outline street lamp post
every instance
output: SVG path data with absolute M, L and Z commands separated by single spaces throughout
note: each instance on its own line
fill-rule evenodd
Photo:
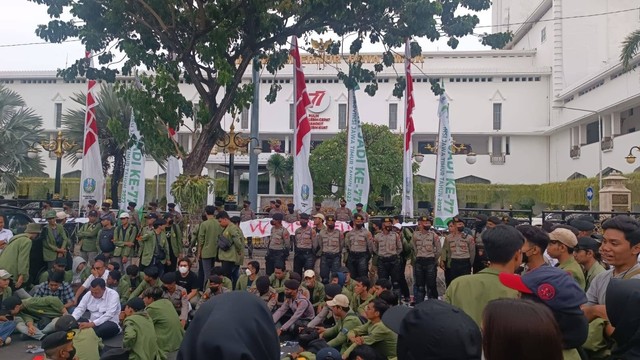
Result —
M 63 136 L 62 131 L 59 130 L 55 139 L 53 140 L 43 140 L 40 144 L 44 150 L 53 152 L 56 156 L 56 170 L 54 186 L 54 197 L 60 196 L 61 188 L 61 161 L 64 154 L 76 146 L 75 142 L 70 142 Z
M 637 157 L 632 154 L 633 150 L 640 151 L 640 147 L 638 146 L 632 146 L 629 151 L 629 153 L 625 158 L 627 162 L 627 163 L 631 164 L 635 163 L 636 158 Z
M 235 155 L 240 153 L 248 147 L 249 143 L 255 140 L 259 144 L 259 140 L 255 137 L 244 137 L 241 132 L 235 132 L 235 128 L 232 122 L 229 132 L 225 133 L 221 139 L 216 144 L 218 148 L 222 148 L 224 152 L 229 153 L 228 185 L 227 206 L 231 207 L 237 202 L 234 193 L 234 174 L 235 170 L 234 165 Z M 254 146 L 252 152 L 257 155 L 262 152 L 260 146 Z M 218 150 L 214 149 L 214 154 L 216 154 Z

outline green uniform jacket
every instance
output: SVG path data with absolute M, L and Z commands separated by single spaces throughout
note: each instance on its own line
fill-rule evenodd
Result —
M 22 274 L 24 284 L 28 283 L 29 278 L 30 258 L 30 253 L 32 246 L 32 241 L 27 234 L 20 234 L 13 237 L 0 255 L 0 269 L 3 269 L 9 272 L 13 277 L 14 281 L 17 281 L 18 277 Z
M 12 289 L 9 287 L 6 288 L 0 292 L 0 301 L 3 301 L 7 299 L 12 296 Z
M 366 306 L 372 301 L 376 298 L 375 295 L 369 294 L 365 300 L 362 300 L 358 294 L 354 293 L 351 299 L 350 300 L 350 304 L 352 309 L 355 313 L 359 315 L 363 314 Z
M 223 229 L 222 235 L 228 239 L 231 243 L 231 247 L 226 251 L 219 249 L 218 252 L 218 260 L 223 261 L 228 261 L 232 262 L 237 263 L 239 258 L 244 250 L 244 237 L 239 227 L 232 223 L 229 223 L 229 225 Z
M 149 283 L 145 281 L 141 281 L 137 288 L 131 292 L 131 293 L 128 298 L 129 300 L 140 296 L 147 288 L 154 287 L 160 288 L 164 285 L 163 284 L 159 279 L 155 279 L 157 280 L 153 286 L 149 284 Z
M 45 230 L 47 235 L 43 242 L 43 260 L 48 262 L 50 261 L 54 261 L 58 256 L 56 252 L 57 248 L 67 249 L 70 244 L 67 234 L 62 225 L 57 224 L 57 230 L 58 234 L 62 237 L 63 241 L 60 247 L 57 246 L 51 227 L 47 225 Z
M 77 233 L 78 239 L 82 241 L 81 250 L 87 252 L 98 252 L 98 246 L 97 244 L 98 240 L 98 233 L 101 229 L 101 225 L 99 221 L 95 223 L 86 223 L 82 225 Z
M 312 291 L 312 298 L 310 299 L 314 308 L 315 308 L 325 302 L 325 296 L 326 294 L 324 285 L 320 282 L 316 280 L 314 286 L 313 291 L 307 287 L 306 283 L 303 284 L 304 287 L 308 289 L 311 294 Z
M 502 298 L 519 298 L 519 292 L 515 290 L 505 287 L 499 280 L 499 271 L 491 268 L 486 268 L 476 274 L 462 276 L 455 279 L 446 290 L 444 301 L 460 308 L 475 321 L 478 326 L 481 327 L 482 314 L 486 305 L 492 300 Z
M 349 310 L 344 319 L 336 319 L 336 325 L 324 331 L 323 338 L 327 341 L 329 346 L 339 349 L 342 354 L 349 347 L 347 333 L 352 330 L 362 325 L 361 321 L 357 315 L 353 310 Z
M 181 250 L 183 246 L 182 241 L 182 231 L 179 225 L 174 223 L 171 228 L 168 234 L 167 238 L 171 245 L 171 252 L 176 258 L 180 258 Z
M 381 354 L 387 358 L 391 358 L 396 357 L 397 335 L 383 324 L 381 321 L 375 324 L 368 322 L 353 329 L 348 332 L 347 337 L 352 336 L 362 336 L 364 340 L 364 344 L 371 346 Z M 357 345 L 353 342 L 342 355 L 346 356 L 349 355 Z
M 220 234 L 222 234 L 223 230 L 218 221 L 214 219 L 209 219 L 200 224 L 198 231 L 198 244 L 200 251 L 200 258 L 204 259 L 215 258 L 217 257 L 218 249 L 218 239 Z
M 153 322 L 145 311 L 141 311 L 125 318 L 123 323 L 124 327 L 123 348 L 129 350 L 129 360 L 158 360 L 164 358 L 158 348 L 158 342 Z
M 47 296 L 43 297 L 33 297 L 22 300 L 22 309 L 18 315 L 25 323 L 36 322 L 43 317 L 47 317 L 53 319 L 63 315 L 64 306 L 59 298 L 55 296 Z
M 598 262 L 595 262 L 591 267 L 586 273 L 585 276 L 585 292 L 587 291 L 590 285 L 593 278 L 600 273 L 606 271 L 604 267 Z
M 255 287 L 255 279 L 250 287 L 248 284 L 249 277 L 245 274 L 241 274 L 236 284 L 235 290 L 243 290 L 245 291 L 252 287 Z M 256 276 L 256 280 L 257 278 L 259 276 Z
M 120 301 L 123 304 L 127 302 L 132 291 L 131 292 L 131 287 L 129 282 L 123 278 L 121 278 L 116 288 L 112 289 L 116 291 L 117 291 L 119 295 Z
M 100 358 L 99 350 L 103 348 L 103 344 L 101 338 L 98 337 L 95 332 L 93 328 L 81 329 L 83 330 L 77 329 L 73 330 L 75 334 L 73 340 L 73 345 L 77 352 L 77 358 L 84 360 L 99 360 Z
M 158 347 L 164 354 L 178 350 L 184 337 L 184 331 L 177 313 L 172 303 L 166 299 L 161 299 L 155 301 L 145 308 L 153 323 L 157 339 Z
M 140 263 L 145 266 L 149 266 L 153 258 L 154 253 L 156 244 L 156 235 L 155 231 L 151 231 L 144 234 L 141 238 L 141 243 Z M 159 244 L 164 250 L 168 260 L 169 252 L 167 239 L 165 231 L 159 234 Z
M 49 272 L 52 271 L 51 269 L 47 271 L 45 271 L 40 275 L 38 283 L 48 282 L 49 276 Z M 72 283 L 73 275 L 71 270 L 67 270 L 69 271 L 65 271 L 64 280 L 66 283 L 70 284 Z M 88 277 L 90 274 L 86 276 Z
M 274 273 L 273 274 L 269 276 L 270 284 L 278 294 L 283 293 L 285 289 L 285 285 L 284 284 L 287 279 L 288 281 L 290 277 L 290 273 L 288 271 L 284 273 L 286 274 L 282 280 L 276 278 Z
M 114 230 L 114 242 L 116 247 L 114 251 L 113 256 L 120 257 L 130 257 L 133 253 L 133 249 L 135 245 L 138 231 L 137 227 L 129 224 L 126 230 L 121 226 L 117 226 Z M 134 246 L 125 246 L 125 242 L 129 242 L 134 244 Z
M 586 282 L 583 270 L 582 269 L 573 256 L 570 256 L 569 259 L 559 264 L 558 268 L 562 269 L 568 272 L 575 280 L 582 289 L 586 289 Z

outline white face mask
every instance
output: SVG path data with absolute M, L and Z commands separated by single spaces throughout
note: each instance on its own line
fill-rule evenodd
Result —
M 247 268 L 245 271 L 245 273 L 248 277 L 249 276 L 253 273 Z
M 184 274 L 188 273 L 189 270 L 188 267 L 184 266 L 180 266 L 179 268 L 179 272 L 182 274 Z

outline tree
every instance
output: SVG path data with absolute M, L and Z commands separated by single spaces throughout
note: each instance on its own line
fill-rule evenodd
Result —
M 401 192 L 403 181 L 403 140 L 402 135 L 392 133 L 386 125 L 362 124 L 362 131 L 367 153 L 370 176 L 370 186 L 369 203 L 373 204 L 377 198 L 382 196 L 387 192 L 391 195 Z M 314 196 L 331 195 L 331 185 L 333 181 L 340 186 L 345 183 L 345 176 L 347 149 L 347 133 L 343 131 L 332 138 L 323 142 L 313 150 L 310 155 L 309 165 L 314 183 Z M 419 166 L 414 165 L 414 174 Z M 344 189 L 340 189 L 340 195 Z
M 32 176 L 48 176 L 43 173 L 44 165 L 39 153 L 34 159 L 29 158 L 28 153 L 32 146 L 40 141 L 42 133 L 42 118 L 35 113 L 31 108 L 27 108 L 23 99 L 19 94 L 0 85 L 0 189 L 1 193 L 14 192 L 17 187 L 17 175 Z
M 118 193 L 119 186 L 124 174 L 126 162 L 126 152 L 136 139 L 131 139 L 129 133 L 129 126 L 132 114 L 131 107 L 128 101 L 118 94 L 113 85 L 107 85 L 103 84 L 96 96 L 97 105 L 96 110 L 96 116 L 103 172 L 105 176 L 112 170 L 111 181 L 111 199 L 117 204 L 119 198 Z M 77 144 L 76 149 L 80 149 L 83 143 L 85 118 L 86 94 L 77 92 L 71 99 L 78 107 L 67 111 L 62 117 L 62 124 L 69 138 Z M 155 121 L 156 128 L 146 127 L 146 134 L 142 134 L 144 146 L 142 152 L 151 156 L 162 165 L 168 156 L 175 153 L 174 146 L 163 146 L 168 136 L 166 130 L 159 121 Z M 76 150 L 68 151 L 65 156 L 74 166 L 77 162 Z
M 290 181 L 291 182 L 293 174 L 293 157 L 291 156 L 286 157 L 278 153 L 274 153 L 269 159 L 266 166 L 271 175 L 277 180 L 280 185 L 281 190 L 285 193 L 291 193 L 289 185 Z
M 242 83 L 242 78 L 254 59 L 261 59 L 253 66 L 262 67 L 273 74 L 282 69 L 288 60 L 289 46 L 288 39 L 293 36 L 308 38 L 311 33 L 324 33 L 329 30 L 340 36 L 356 32 L 357 37 L 348 49 L 351 54 L 358 54 L 365 38 L 374 43 L 383 43 L 386 49 L 380 63 L 372 70 L 364 68 L 360 59 L 350 63 L 347 71 L 339 71 L 338 76 L 349 89 L 360 83 L 367 83 L 365 91 L 372 96 L 378 88 L 377 73 L 394 64 L 394 48 L 403 47 L 406 38 L 425 37 L 432 41 L 444 36 L 449 38 L 448 43 L 453 49 L 458 45 L 458 38 L 472 33 L 479 20 L 476 15 L 454 15 L 460 7 L 475 11 L 490 9 L 491 0 L 454 0 L 356 1 L 226 0 L 220 1 L 142 0 L 79 1 L 65 0 L 29 0 L 44 5 L 52 19 L 48 24 L 38 26 L 36 33 L 44 40 L 55 43 L 79 37 L 88 50 L 97 54 L 99 68 L 94 68 L 84 59 L 77 60 L 68 68 L 59 72 L 67 80 L 79 75 L 113 82 L 120 71 L 109 64 L 122 62 L 122 74 L 130 74 L 134 68 L 144 67 L 155 74 L 141 77 L 142 89 L 128 89 L 127 95 L 133 106 L 140 111 L 140 117 L 136 119 L 141 129 L 152 126 L 150 119 L 160 119 L 166 124 L 176 129 L 184 124 L 184 118 L 192 118 L 202 126 L 202 134 L 195 143 L 192 151 L 183 158 L 183 172 L 189 175 L 199 175 L 214 145 L 222 133 L 220 123 L 226 113 L 238 113 L 251 102 L 253 85 Z M 197 107 L 180 93 L 178 85 L 182 79 L 194 86 L 201 98 Z M 482 36 L 482 43 L 501 48 L 511 35 L 500 33 Z M 337 55 L 341 47 L 340 40 L 331 44 L 326 53 Z M 280 85 L 274 83 L 267 98 L 273 102 Z M 411 44 L 412 57 L 422 52 L 417 42 Z M 401 76 L 394 92 L 398 97 L 404 88 Z M 436 94 L 442 91 L 435 79 L 431 86 Z M 72 18 L 66 21 L 61 20 L 62 12 L 73 14 Z M 115 59 L 117 50 L 125 55 L 123 59 Z
M 622 61 L 624 70 L 628 70 L 630 67 L 630 63 L 633 58 L 637 55 L 640 50 L 640 29 L 633 32 L 626 37 L 623 43 L 620 59 Z

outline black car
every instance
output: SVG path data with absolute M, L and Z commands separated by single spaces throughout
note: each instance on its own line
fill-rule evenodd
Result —
M 5 228 L 6 228 L 12 231 L 14 235 L 20 234 L 24 232 L 26 228 L 27 224 L 35 222 L 25 209 L 17 207 L 8 205 L 0 205 L 0 215 L 4 216 L 5 220 Z

